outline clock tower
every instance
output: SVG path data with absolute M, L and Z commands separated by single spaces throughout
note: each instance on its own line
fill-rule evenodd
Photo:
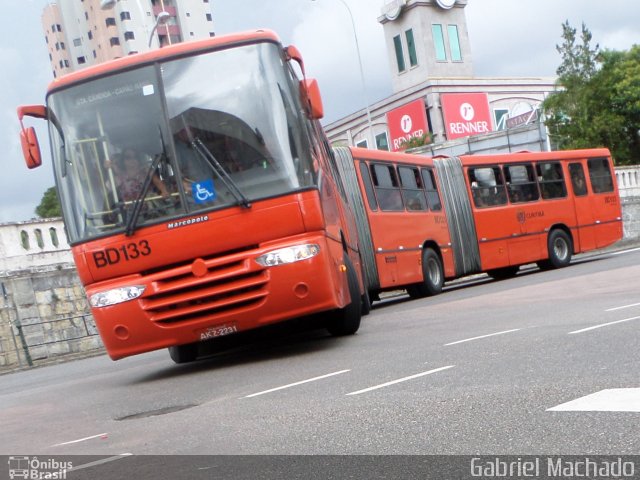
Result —
M 387 0 L 378 21 L 383 25 L 394 92 L 399 92 L 435 78 L 469 78 L 473 76 L 473 68 L 471 50 L 464 9 L 468 0 Z

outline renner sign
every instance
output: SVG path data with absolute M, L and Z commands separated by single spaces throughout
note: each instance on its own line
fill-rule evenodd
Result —
M 390 137 L 390 148 L 393 152 L 405 149 L 402 144 L 414 137 L 421 137 L 428 132 L 425 106 L 423 98 L 404 105 L 396 109 L 390 111 L 386 114 Z
M 487 133 L 492 131 L 491 117 L 486 93 L 468 93 L 466 94 L 441 94 L 441 101 L 448 140 L 479 134 Z

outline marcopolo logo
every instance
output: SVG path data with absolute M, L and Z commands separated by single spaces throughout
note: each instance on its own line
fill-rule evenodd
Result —
M 72 462 L 64 461 L 59 461 L 51 458 L 41 459 L 37 457 L 21 456 L 10 456 L 8 460 L 9 478 L 13 480 L 17 478 L 38 480 L 51 479 L 66 479 L 67 471 L 73 468 Z

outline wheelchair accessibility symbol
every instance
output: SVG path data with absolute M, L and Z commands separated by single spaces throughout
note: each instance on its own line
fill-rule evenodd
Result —
M 200 182 L 194 182 L 192 185 L 192 196 L 195 202 L 199 204 L 204 203 L 210 202 L 215 200 L 217 196 L 212 178 L 204 181 Z

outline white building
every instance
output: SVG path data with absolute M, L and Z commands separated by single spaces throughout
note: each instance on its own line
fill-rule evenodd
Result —
M 59 264 L 71 264 L 73 260 L 67 239 L 62 218 L 42 219 L 11 223 L 0 223 L 0 276 L 5 276 L 11 272 L 38 269 L 47 269 Z
M 209 0 L 57 0 L 46 6 L 42 15 L 42 23 L 54 77 L 112 59 L 140 52 L 166 44 L 172 44 L 187 40 L 205 38 L 214 35 L 211 7 Z M 170 14 L 165 24 L 157 25 L 158 16 L 162 11 Z
M 390 97 L 369 106 L 373 135 L 371 135 L 365 109 L 325 126 L 330 142 L 334 145 L 354 145 L 387 150 L 398 150 L 403 141 L 422 136 L 431 137 L 437 143 L 477 134 L 501 130 L 535 119 L 538 106 L 555 87 L 555 78 L 543 77 L 513 78 L 482 78 L 474 76 L 471 43 L 468 33 L 465 12 L 468 0 L 391 0 L 386 3 L 378 20 L 383 26 L 394 93 Z M 370 145 L 373 138 L 376 145 Z

